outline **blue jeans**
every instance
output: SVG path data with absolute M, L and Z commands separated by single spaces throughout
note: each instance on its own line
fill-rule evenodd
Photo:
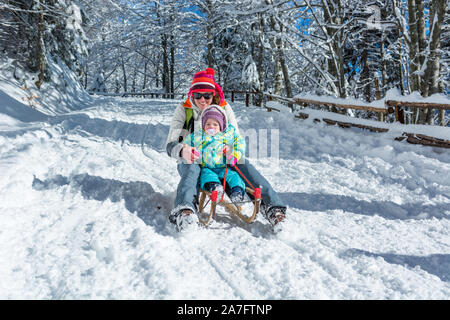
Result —
M 178 163 L 177 170 L 181 177 L 180 181 L 177 188 L 177 193 L 175 201 L 174 208 L 182 207 L 185 208 L 197 209 L 196 201 L 199 190 L 199 180 L 201 169 L 200 165 L 194 164 Z
M 248 159 L 245 159 L 244 163 L 238 163 L 237 166 L 238 168 L 247 179 L 255 188 L 260 187 L 261 189 L 261 194 L 263 205 L 268 208 L 273 206 L 286 207 L 285 205 L 279 197 L 276 191 L 272 188 L 271 184 L 267 181 L 263 175 L 258 172 L 254 166 L 250 163 Z
M 197 209 L 197 195 L 199 191 L 201 167 L 197 164 L 191 164 L 179 163 L 177 169 L 181 177 L 180 181 L 177 188 L 177 194 L 174 208 L 181 207 Z M 246 158 L 244 163 L 236 165 L 242 173 L 250 182 L 255 187 L 261 187 L 261 194 L 264 205 L 268 207 L 275 206 L 285 207 L 284 203 L 281 200 L 270 184 L 256 169 Z

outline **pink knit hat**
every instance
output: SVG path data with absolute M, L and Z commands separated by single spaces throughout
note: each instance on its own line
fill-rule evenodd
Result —
M 207 68 L 206 70 L 197 72 L 194 76 L 188 95 L 191 98 L 194 92 L 211 92 L 215 94 L 218 93 L 221 99 L 220 102 L 221 104 L 224 100 L 224 96 L 223 92 L 221 88 L 215 81 L 214 77 L 215 71 L 211 68 Z

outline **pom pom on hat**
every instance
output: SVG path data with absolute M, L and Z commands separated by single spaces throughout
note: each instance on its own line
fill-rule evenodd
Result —
M 198 72 L 194 75 L 192 83 L 189 91 L 189 95 L 192 95 L 192 93 L 197 92 L 211 92 L 215 93 L 216 89 L 216 85 L 214 77 L 215 71 L 211 68 L 207 68 L 206 70 Z

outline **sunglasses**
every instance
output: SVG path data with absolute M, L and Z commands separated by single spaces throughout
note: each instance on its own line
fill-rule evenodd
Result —
M 202 93 L 194 92 L 193 95 L 194 98 L 199 100 L 203 97 L 206 100 L 211 99 L 213 95 L 212 93 Z

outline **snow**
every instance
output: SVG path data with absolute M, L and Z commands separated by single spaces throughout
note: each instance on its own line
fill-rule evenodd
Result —
M 19 68 L 15 69 L 14 64 L 14 60 L 0 57 L 0 101 L 5 102 L 9 105 L 15 105 L 9 112 L 16 108 L 17 117 L 35 117 L 40 118 L 44 116 L 61 114 L 81 108 L 92 102 L 90 96 L 82 87 L 74 74 L 64 63 L 48 58 L 49 68 L 52 75 L 50 81 L 43 83 L 39 91 L 34 84 L 37 79 L 37 73 L 33 74 L 28 72 L 24 72 Z M 26 112 L 21 108 L 25 106 L 38 112 Z M 5 113 L 4 106 L 0 106 L 0 113 Z M 11 101 L 11 98 L 16 99 L 18 103 Z M 29 121 L 32 119 L 22 120 L 23 121 Z
M 5 82 L 0 82 L 0 244 L 0 299 L 446 299 L 450 299 L 450 150 L 398 142 L 392 138 L 406 132 L 417 132 L 426 127 L 440 137 L 450 139 L 450 128 L 386 124 L 365 120 L 373 126 L 390 126 L 388 133 L 375 133 L 354 128 L 346 129 L 313 122 L 312 116 L 306 120 L 297 119 L 289 112 L 267 112 L 261 108 L 232 103 L 241 131 L 249 134 L 255 132 L 259 139 L 268 141 L 267 156 L 250 159 L 272 184 L 288 206 L 288 215 L 282 232 L 273 235 L 266 220 L 259 216 L 253 224 L 247 225 L 219 210 L 217 221 L 210 228 L 196 227 L 177 234 L 168 221 L 179 179 L 175 161 L 164 152 L 164 142 L 177 100 L 153 100 L 138 98 L 99 97 L 78 100 L 79 105 L 48 112 L 31 108 L 20 100 Z M 320 115 L 338 119 L 341 115 Z
M 348 105 L 352 105 L 373 107 L 382 109 L 386 108 L 384 101 L 392 100 L 406 102 L 415 102 L 445 104 L 450 105 L 450 99 L 446 95 L 441 93 L 437 93 L 425 98 L 423 97 L 416 91 L 408 95 L 402 95 L 399 89 L 395 88 L 390 88 L 386 93 L 384 99 L 376 100 L 369 103 L 363 101 L 358 99 L 352 98 L 346 98 L 346 99 L 327 96 L 319 96 L 314 94 L 308 93 L 299 94 L 295 96 L 295 98 L 302 99 L 319 101 L 324 102 Z

